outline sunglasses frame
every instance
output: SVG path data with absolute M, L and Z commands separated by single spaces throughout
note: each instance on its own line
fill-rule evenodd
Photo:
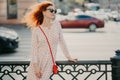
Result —
M 50 8 L 45 10 L 48 10 L 52 13 L 56 14 L 57 12 L 57 10 L 52 8 Z

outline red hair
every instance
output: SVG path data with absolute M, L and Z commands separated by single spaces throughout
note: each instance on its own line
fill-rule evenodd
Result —
M 24 23 L 29 27 L 33 28 L 38 26 L 42 24 L 43 22 L 44 17 L 42 12 L 45 11 L 48 6 L 53 6 L 53 3 L 49 1 L 44 1 L 40 3 L 38 3 L 34 5 L 29 8 L 30 10 L 30 12 L 26 13 L 22 21 L 24 22 L 22 23 Z

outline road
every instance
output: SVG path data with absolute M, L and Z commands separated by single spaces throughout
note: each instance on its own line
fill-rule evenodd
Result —
M 120 36 L 119 38 L 120 32 L 120 23 L 117 23 L 109 21 L 109 22 L 105 24 L 105 28 L 103 29 L 99 29 L 95 32 L 88 32 L 88 30 L 84 29 L 64 29 L 63 32 L 64 37 L 67 45 L 67 47 L 70 53 L 70 55 L 79 60 L 108 60 L 112 57 L 115 56 L 115 50 L 120 49 Z M 31 51 L 30 53 L 31 46 L 30 44 L 31 34 L 29 29 L 25 27 L 23 27 L 19 25 L 14 27 L 8 26 L 10 28 L 14 29 L 19 34 L 20 40 L 19 47 L 15 52 L 11 53 L 4 53 L 0 54 L 0 59 L 29 59 L 30 55 Z M 58 45 L 58 50 L 56 58 L 58 59 L 56 60 L 66 60 L 66 59 L 63 54 L 63 53 Z

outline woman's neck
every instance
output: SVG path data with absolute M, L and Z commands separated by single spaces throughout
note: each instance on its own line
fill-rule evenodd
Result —
M 40 24 L 44 27 L 50 27 L 52 23 L 51 24 L 52 20 L 50 19 L 44 19 L 42 24 Z

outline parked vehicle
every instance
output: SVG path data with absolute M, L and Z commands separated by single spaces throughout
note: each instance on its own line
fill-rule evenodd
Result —
M 111 20 L 115 21 L 119 20 L 120 14 L 118 11 L 112 11 L 111 14 L 110 18 L 111 16 Z
M 86 6 L 88 10 L 96 11 L 100 9 L 100 4 L 94 3 L 86 3 L 85 6 L 85 8 Z
M 17 47 L 18 49 L 19 38 L 18 34 L 13 30 L 7 28 L 1 27 L 0 28 L 0 54 L 1 52 L 5 52 L 14 51 Z
M 61 24 L 62 28 L 84 28 L 89 29 L 90 32 L 92 32 L 96 31 L 97 28 L 104 28 L 104 21 L 101 20 L 87 15 L 76 15 L 78 16 L 74 16 L 74 18 L 70 18 L 66 20 L 61 21 Z

